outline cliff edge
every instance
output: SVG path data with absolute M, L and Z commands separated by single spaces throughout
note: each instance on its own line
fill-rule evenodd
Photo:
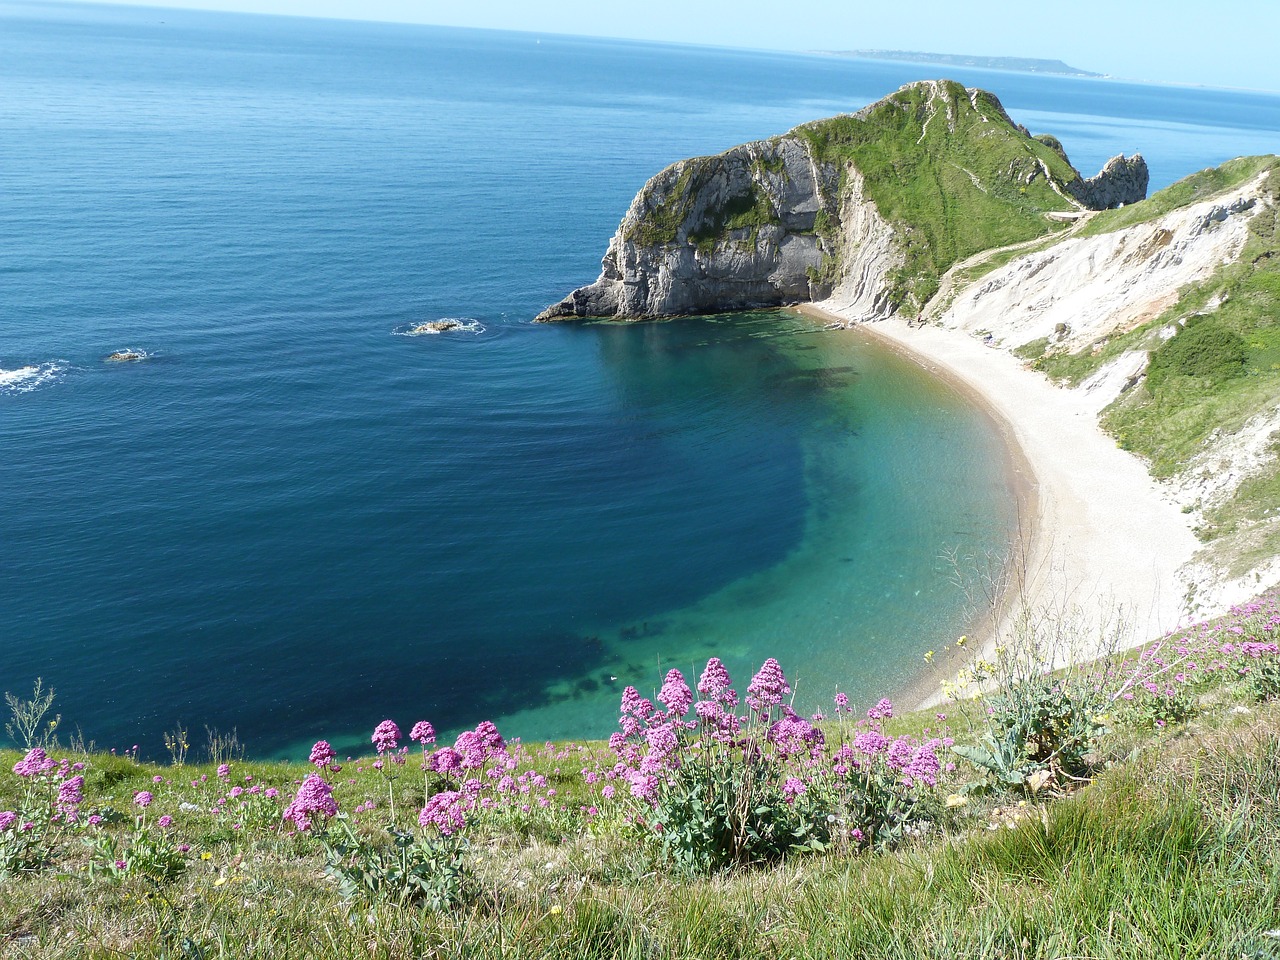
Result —
M 938 279 L 954 262 L 988 248 L 1029 240 L 1063 229 L 1062 215 L 1136 202 L 1147 194 L 1147 169 L 1142 157 L 1114 158 L 1097 177 L 1084 180 L 1052 137 L 1036 138 L 1012 122 L 995 95 L 948 81 L 924 81 L 908 85 L 858 112 L 802 125 L 782 136 L 735 147 L 719 155 L 679 161 L 649 180 L 632 202 L 604 256 L 600 278 L 539 314 L 538 321 L 588 317 L 649 318 L 776 306 L 825 298 L 836 292 L 868 318 L 921 309 L 937 290 Z

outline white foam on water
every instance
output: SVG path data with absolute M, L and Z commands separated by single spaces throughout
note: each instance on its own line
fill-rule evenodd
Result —
M 436 320 L 430 321 L 415 322 L 397 327 L 392 331 L 392 335 L 413 337 L 446 334 L 470 333 L 476 335 L 484 333 L 486 329 L 481 322 L 472 318 L 460 317 L 441 317 Z M 448 326 L 432 327 L 438 324 L 443 324 Z
M 57 360 L 37 365 L 27 365 L 10 370 L 0 369 L 0 394 L 28 393 L 48 383 L 55 382 L 60 379 L 67 366 L 66 361 Z

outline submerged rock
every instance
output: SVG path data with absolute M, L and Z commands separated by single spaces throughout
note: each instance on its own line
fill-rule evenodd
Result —
M 122 362 L 139 361 L 145 359 L 148 355 L 140 351 L 126 350 L 116 351 L 104 358 L 105 362 Z
M 461 321 L 453 319 L 443 319 L 441 320 L 431 321 L 419 324 L 412 328 L 409 332 L 415 335 L 446 332 L 454 330 L 461 329 L 465 326 Z

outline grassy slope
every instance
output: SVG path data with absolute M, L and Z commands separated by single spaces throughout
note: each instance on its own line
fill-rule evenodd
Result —
M 1044 804 L 995 799 L 966 812 L 968 827 L 949 839 L 921 839 L 894 853 L 797 858 L 773 869 L 738 872 L 708 880 L 684 881 L 668 876 L 638 850 L 620 826 L 563 836 L 474 836 L 471 855 L 485 891 L 476 905 L 446 913 L 344 902 L 323 875 L 315 848 L 286 838 L 246 841 L 227 827 L 189 829 L 193 865 L 176 881 L 160 887 L 132 877 L 119 883 L 88 882 L 73 870 L 5 884 L 0 901 L 0 954 L 17 957 L 440 957 L 673 958 L 752 957 L 1268 957 L 1264 934 L 1280 920 L 1280 708 L 1260 707 L 1243 720 L 1222 700 L 1194 729 L 1130 738 L 1112 747 L 1131 759 L 1065 800 Z M 209 767 L 165 768 L 96 755 L 92 760 L 89 790 L 115 790 L 123 805 L 135 789 L 153 789 L 160 798 L 151 813 L 169 812 L 191 824 L 177 803 L 202 796 L 175 785 L 215 772 Z M 308 772 L 300 765 L 237 765 L 235 774 L 284 785 Z M 385 786 L 366 766 L 346 794 L 385 797 Z M 154 775 L 173 776 L 175 786 L 155 787 Z M 6 769 L 19 754 L 0 755 Z
M 1102 424 L 1125 447 L 1149 459 L 1153 475 L 1166 478 L 1181 471 L 1214 433 L 1235 434 L 1253 415 L 1274 405 L 1280 395 L 1280 240 L 1275 207 L 1253 218 L 1250 238 L 1238 262 L 1224 265 L 1206 282 L 1186 288 L 1175 305 L 1157 318 L 1133 330 L 1073 354 L 1051 354 L 1036 361 L 1049 375 L 1076 384 L 1124 351 L 1135 349 L 1171 353 L 1179 345 L 1161 340 L 1160 331 L 1205 311 L 1202 321 L 1243 340 L 1244 364 L 1224 363 L 1166 375 L 1158 384 L 1130 391 L 1105 411 Z M 1280 554 L 1280 529 L 1268 521 L 1280 500 L 1280 468 L 1278 464 L 1244 486 L 1231 501 L 1210 511 L 1200 534 L 1234 573 L 1243 573 L 1257 560 Z M 1150 221 L 1171 210 L 1210 198 L 1270 169 L 1269 188 L 1273 197 L 1280 195 L 1280 162 L 1274 157 L 1242 158 L 1194 175 L 1132 207 L 1098 214 L 1087 228 L 1087 233 L 1107 232 Z M 1208 304 L 1225 299 L 1216 309 Z
M 919 309 L 937 290 L 938 278 L 954 263 L 982 250 L 1030 239 L 1060 228 L 1043 217 L 1044 212 L 1071 208 L 1040 173 L 1042 161 L 1061 184 L 1079 176 L 1055 150 L 1023 133 L 1010 122 L 996 99 L 986 92 L 978 94 L 976 111 L 962 85 L 943 81 L 940 96 L 931 102 L 929 89 L 921 85 L 909 86 L 854 116 L 842 116 L 802 126 L 792 132 L 809 140 L 820 159 L 844 167 L 851 161 L 865 177 L 865 189 L 883 217 L 896 226 L 904 241 L 905 263 L 893 278 L 892 300 L 904 309 Z

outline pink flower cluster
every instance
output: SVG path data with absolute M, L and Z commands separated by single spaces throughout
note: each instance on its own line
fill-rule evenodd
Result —
M 293 823 L 299 831 L 305 832 L 312 828 L 314 817 L 320 817 L 323 821 L 338 815 L 338 805 L 333 795 L 331 786 L 318 774 L 309 774 L 299 787 L 293 799 L 284 811 L 283 818 Z
M 697 702 L 678 670 L 669 670 L 656 699 L 667 709 L 659 709 L 632 686 L 623 691 L 618 732 L 609 741 L 617 760 L 610 769 L 583 769 L 584 781 L 597 788 L 605 801 L 626 795 L 652 807 L 679 767 L 696 756 L 736 763 L 745 761 L 769 771 L 785 803 L 796 804 L 801 798 L 840 809 L 840 797 L 847 796 L 850 810 L 858 806 L 851 797 L 877 795 L 872 780 L 907 797 L 936 785 L 943 766 L 938 750 L 951 745 L 950 737 L 888 737 L 881 724 L 894 716 L 893 703 L 883 698 L 847 731 L 850 737 L 832 746 L 818 723 L 822 717 L 801 718 L 786 701 L 792 690 L 777 659 L 768 658 L 747 687 L 748 716 L 736 715 L 738 699 L 723 662 L 712 657 L 697 684 Z M 849 697 L 837 694 L 836 709 L 843 733 L 848 727 Z M 876 824 L 862 825 L 874 835 Z M 695 719 L 685 720 L 691 709 Z
M 1198 623 L 1148 644 L 1137 656 L 1094 677 L 1094 681 L 1113 702 L 1135 710 L 1145 710 L 1158 726 L 1164 725 L 1161 715 L 1173 709 L 1173 704 L 1180 700 L 1194 702 L 1200 691 L 1219 678 L 1236 679 L 1249 676 L 1259 670 L 1275 670 L 1280 660 L 1280 594 L 1273 593 L 1248 603 L 1235 606 L 1221 619 Z

